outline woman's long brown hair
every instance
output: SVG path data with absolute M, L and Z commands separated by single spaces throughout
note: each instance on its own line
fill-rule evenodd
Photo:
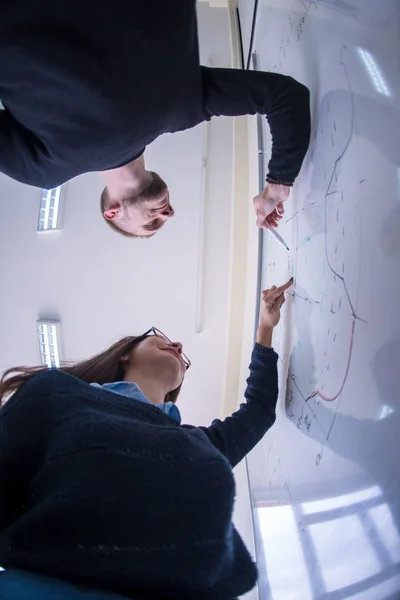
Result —
M 74 376 L 87 383 L 96 383 L 100 384 L 109 383 L 122 380 L 124 375 L 121 359 L 126 354 L 131 351 L 134 346 L 145 338 L 143 337 L 127 336 L 117 342 L 104 351 L 88 359 L 74 363 L 64 363 L 58 370 L 62 371 Z M 7 369 L 4 373 L 0 381 L 0 406 L 5 403 L 6 398 L 16 391 L 33 376 L 41 372 L 47 371 L 48 367 L 38 366 L 18 366 Z M 166 400 L 176 403 L 181 387 L 182 383 L 179 387 L 169 393 Z

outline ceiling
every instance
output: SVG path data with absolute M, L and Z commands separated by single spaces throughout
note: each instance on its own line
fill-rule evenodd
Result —
M 78 360 L 99 352 L 123 335 L 139 334 L 154 325 L 165 331 L 172 339 L 181 341 L 193 364 L 182 391 L 180 405 L 184 421 L 204 425 L 221 414 L 228 336 L 228 309 L 232 192 L 232 119 L 214 119 L 210 127 L 207 192 L 204 204 L 204 228 L 200 220 L 203 137 L 203 125 L 187 131 L 159 138 L 146 150 L 146 163 L 150 169 L 158 171 L 169 184 L 172 203 L 176 212 L 174 219 L 151 240 L 131 240 L 118 235 L 105 226 L 99 212 L 99 197 L 103 186 L 100 177 L 95 173 L 79 176 L 64 186 L 62 204 L 62 230 L 37 234 L 37 224 L 41 191 L 0 175 L 0 273 L 3 291 L 0 301 L 0 369 L 19 364 L 38 364 L 40 360 L 36 329 L 37 318 L 56 318 L 61 320 L 61 350 L 63 360 Z M 199 32 L 202 63 L 217 66 L 231 66 L 228 10 L 199 5 Z M 201 289 L 201 326 L 198 332 L 198 296 Z M 198 276 L 200 255 L 202 259 L 202 277 Z

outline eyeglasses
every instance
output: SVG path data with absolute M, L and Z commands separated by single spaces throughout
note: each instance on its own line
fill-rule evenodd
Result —
M 172 340 L 162 332 L 158 329 L 154 327 L 150 329 L 140 337 L 144 338 L 152 334 L 156 336 L 161 339 L 167 343 L 172 344 Z M 187 356 L 187 355 L 182 352 L 180 356 L 185 364 L 187 369 L 191 366 L 191 362 Z

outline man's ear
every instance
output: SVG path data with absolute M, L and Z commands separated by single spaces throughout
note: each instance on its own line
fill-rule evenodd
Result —
M 104 218 L 111 221 L 116 219 L 120 214 L 122 208 L 118 205 L 115 206 L 111 207 L 104 210 L 103 214 Z

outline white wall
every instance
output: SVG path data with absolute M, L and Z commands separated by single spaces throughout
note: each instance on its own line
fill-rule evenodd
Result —
M 78 177 L 66 184 L 62 231 L 36 234 L 41 190 L 18 183 L 0 175 L 0 274 L 4 290 L 0 300 L 0 364 L 3 368 L 20 363 L 37 364 L 39 359 L 35 320 L 40 317 L 57 317 L 61 319 L 63 356 L 65 360 L 79 359 L 99 351 L 120 336 L 139 333 L 154 324 L 174 338 L 183 342 L 193 364 L 182 392 L 181 405 L 184 421 L 206 424 L 221 413 L 222 375 L 226 344 L 226 311 L 228 287 L 229 239 L 232 168 L 231 154 L 232 138 L 232 120 L 220 118 L 212 122 L 210 130 L 209 191 L 205 206 L 204 277 L 203 331 L 199 336 L 195 333 L 199 231 L 199 212 L 202 140 L 202 127 L 157 139 L 145 153 L 149 168 L 157 170 L 170 186 L 172 203 L 176 211 L 174 219 L 151 240 L 129 240 L 112 232 L 103 222 L 99 210 L 99 197 L 103 186 L 100 177 L 94 173 Z M 202 63 L 221 66 L 229 64 L 229 36 L 227 12 L 203 4 L 199 9 L 199 26 Z

